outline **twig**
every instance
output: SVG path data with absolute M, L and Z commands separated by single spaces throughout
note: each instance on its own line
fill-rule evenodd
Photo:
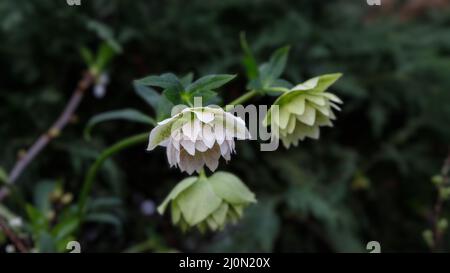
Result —
M 25 155 L 18 160 L 9 175 L 8 179 L 8 183 L 12 184 L 16 182 L 16 181 L 29 164 L 46 146 L 52 139 L 56 138 L 72 118 L 75 111 L 78 107 L 86 91 L 94 82 L 95 76 L 89 72 L 84 72 L 83 76 L 78 83 L 78 84 L 64 110 L 48 131 L 41 135 L 35 143 L 31 147 Z M 8 188 L 4 187 L 0 191 L 0 201 L 4 199 L 9 193 Z
M 440 217 L 445 200 L 439 191 L 434 208 L 432 219 L 433 241 L 432 249 L 435 251 L 438 249 L 441 244 L 443 233 L 439 227 L 439 223 Z M 439 188 L 444 187 L 448 187 L 450 183 L 449 173 L 450 169 L 450 151 L 445 161 L 440 174 L 443 180 L 442 185 L 438 186 Z
M 4 233 L 14 245 L 21 253 L 28 253 L 28 250 L 26 246 L 25 245 L 8 226 L 5 220 L 1 217 L 0 218 L 0 229 L 3 230 Z

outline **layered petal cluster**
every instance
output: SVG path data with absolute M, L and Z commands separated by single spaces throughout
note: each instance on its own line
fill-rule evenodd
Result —
M 158 123 L 158 125 L 150 132 L 148 150 L 152 150 L 158 145 L 166 147 L 167 156 L 170 166 L 178 166 L 180 170 L 191 174 L 195 171 L 199 172 L 205 165 L 212 171 L 216 171 L 221 156 L 227 161 L 231 159 L 231 154 L 235 152 L 235 144 L 234 139 L 249 139 L 250 135 L 242 119 L 227 112 L 220 108 L 206 107 L 198 107 L 194 108 L 186 108 L 181 111 L 170 118 Z
M 336 117 L 332 110 L 340 110 L 339 106 L 342 102 L 336 95 L 326 92 L 327 88 L 340 78 L 342 74 L 337 73 L 319 76 L 308 80 L 305 82 L 296 86 L 284 93 L 276 100 L 266 116 L 263 124 L 266 126 L 271 126 L 271 131 L 274 136 L 282 140 L 285 147 L 289 148 L 291 144 L 297 147 L 299 140 L 303 140 L 307 137 L 315 139 L 319 139 L 321 126 L 333 126 L 332 122 Z
M 172 223 L 179 226 L 184 231 L 196 226 L 201 231 L 210 230 L 214 231 L 223 229 L 227 223 L 234 223 L 242 217 L 244 208 L 250 204 L 256 202 L 255 196 L 238 177 L 230 173 L 222 172 L 217 172 L 210 177 L 190 177 L 183 180 L 175 187 L 158 208 L 158 213 L 163 214 L 170 204 Z

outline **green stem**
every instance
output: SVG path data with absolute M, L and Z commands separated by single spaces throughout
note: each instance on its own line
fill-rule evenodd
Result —
M 233 106 L 240 104 L 241 104 L 247 101 L 256 95 L 257 95 L 257 91 L 255 90 L 251 90 L 239 97 L 234 100 L 227 105 L 226 108 L 227 111 L 231 110 Z
M 96 160 L 91 166 L 84 180 L 80 195 L 78 204 L 79 220 L 81 224 L 85 215 L 87 203 L 90 192 L 99 170 L 105 161 L 110 157 L 118 152 L 127 148 L 131 146 L 146 142 L 148 139 L 148 133 L 144 133 L 133 136 L 127 138 L 122 140 L 111 146 L 105 150 L 98 156 Z
M 203 167 L 200 171 L 199 176 L 201 178 L 207 178 L 204 168 Z

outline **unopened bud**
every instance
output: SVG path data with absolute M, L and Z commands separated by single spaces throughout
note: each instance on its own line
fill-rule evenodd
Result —
M 433 184 L 437 185 L 441 185 L 443 182 L 443 177 L 440 175 L 436 175 L 434 176 L 433 176 L 431 180 Z
M 434 241 L 433 234 L 431 230 L 427 229 L 428 230 L 423 231 L 422 235 L 425 242 L 429 248 L 432 248 L 434 245 Z
M 60 134 L 60 130 L 56 128 L 51 128 L 48 132 L 48 136 L 52 138 L 55 138 L 59 136 Z
M 73 199 L 73 195 L 71 193 L 67 193 L 63 195 L 61 199 L 61 203 L 65 205 L 69 204 L 71 203 Z
M 439 220 L 437 226 L 440 232 L 444 232 L 447 228 L 448 227 L 448 223 L 447 219 L 443 218 Z

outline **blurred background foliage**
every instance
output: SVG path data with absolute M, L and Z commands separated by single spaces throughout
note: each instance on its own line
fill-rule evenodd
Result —
M 151 115 L 152 110 L 134 94 L 132 81 L 143 76 L 171 71 L 180 75 L 192 72 L 197 76 L 212 73 L 240 73 L 239 77 L 226 87 L 222 95 L 230 101 L 244 92 L 246 80 L 243 72 L 239 33 L 244 30 L 259 62 L 265 61 L 274 49 L 284 45 L 292 45 L 285 77 L 295 83 L 317 75 L 332 72 L 344 72 L 344 77 L 331 89 L 346 102 L 334 128 L 323 130 L 320 141 L 307 140 L 294 149 L 260 153 L 258 143 L 241 143 L 233 160 L 220 168 L 237 174 L 257 195 L 259 202 L 247 210 L 243 221 L 217 234 L 182 233 L 171 225 L 169 217 L 156 215 L 154 208 L 183 176 L 177 169 L 169 169 L 162 149 L 147 155 L 143 146 L 131 148 L 107 161 L 94 188 L 91 221 L 83 225 L 78 237 L 84 251 L 199 251 L 318 252 L 365 251 L 366 242 L 373 240 L 380 241 L 383 251 L 428 251 L 421 232 L 429 227 L 431 211 L 437 195 L 429 177 L 438 173 L 447 154 L 450 137 L 450 18 L 449 1 L 383 0 L 381 7 L 367 6 L 366 1 L 326 0 L 303 1 L 235 0 L 223 1 L 181 0 L 159 1 L 81 0 L 81 6 L 68 6 L 65 1 L 8 0 L 0 2 L 0 120 L 1 168 L 10 170 L 19 156 L 41 133 L 45 132 L 62 110 L 85 67 L 80 51 L 81 46 L 95 50 L 102 41 L 121 52 L 107 69 L 110 80 L 105 97 L 99 99 L 89 93 L 82 103 L 73 122 L 33 161 L 17 182 L 17 191 L 35 208 L 26 210 L 12 196 L 3 201 L 0 208 L 18 214 L 32 224 L 37 247 L 42 251 L 63 250 L 68 235 L 53 225 L 52 219 L 65 217 L 57 213 L 78 195 L 86 170 L 102 149 L 126 136 L 151 130 L 144 125 L 122 122 L 108 122 L 94 129 L 91 142 L 83 139 L 83 131 L 89 118 L 102 112 L 131 106 Z M 63 242 L 48 248 L 46 236 Z M 259 104 L 268 104 L 274 99 L 270 97 L 253 101 Z M 38 214 L 44 214 L 49 223 L 40 224 Z M 450 250 L 449 238 L 443 238 L 444 250 Z M 0 246 L 9 243 L 0 235 Z M 443 217 L 448 217 L 448 211 L 444 210 Z

